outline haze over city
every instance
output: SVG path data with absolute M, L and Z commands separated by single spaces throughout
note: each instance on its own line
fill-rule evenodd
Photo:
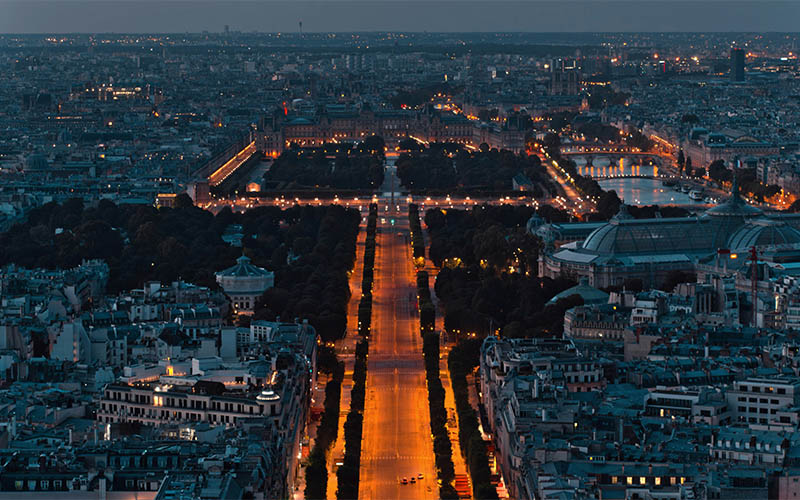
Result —
M 761 0 L 739 1 L 713 0 L 690 1 L 678 0 L 611 1 L 605 0 L 573 0 L 567 1 L 533 0 L 517 1 L 437 0 L 429 2 L 410 0 L 345 1 L 335 0 L 314 1 L 122 0 L 3 0 L 0 4 L 4 12 L 0 20 L 0 32 L 23 33 L 120 32 L 162 33 L 218 31 L 224 23 L 242 31 L 277 32 L 295 32 L 301 20 L 307 32 L 389 31 L 506 32 L 649 32 L 668 31 L 687 32 L 714 31 L 774 32 L 795 30 L 800 8 L 796 2 L 788 0 Z

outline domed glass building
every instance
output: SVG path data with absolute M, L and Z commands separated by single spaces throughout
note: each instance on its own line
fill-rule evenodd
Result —
M 766 214 L 758 208 L 749 205 L 741 198 L 735 182 L 732 196 L 724 202 L 708 210 L 700 216 L 677 218 L 632 219 L 624 204 L 620 212 L 609 221 L 596 228 L 582 240 L 574 241 L 544 251 L 539 260 L 539 275 L 546 277 L 566 276 L 575 279 L 586 278 L 589 284 L 598 288 L 621 285 L 628 279 L 641 279 L 645 287 L 659 286 L 671 271 L 694 271 L 697 263 L 720 252 L 744 252 L 754 246 L 761 249 L 778 246 L 800 246 L 800 215 Z

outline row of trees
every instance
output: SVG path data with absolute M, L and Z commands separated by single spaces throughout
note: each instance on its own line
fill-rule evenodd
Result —
M 344 425 L 345 451 L 343 462 L 337 471 L 337 490 L 336 495 L 337 499 L 358 499 L 359 477 L 363 423 L 363 414 L 365 398 L 368 344 L 368 340 L 364 338 L 358 342 L 356 346 L 353 376 L 353 386 L 351 393 L 350 409 Z
M 85 205 L 81 199 L 69 199 L 62 204 L 47 203 L 30 211 L 26 220 L 0 235 L 0 266 L 12 263 L 29 268 L 39 267 L 68 269 L 79 265 L 83 259 L 104 259 L 111 269 L 107 288 L 112 293 L 135 288 L 148 281 L 167 283 L 180 279 L 202 286 L 216 288 L 215 273 L 231 266 L 243 253 L 252 259 L 252 263 L 275 272 L 275 286 L 263 296 L 257 308 L 256 319 L 307 318 L 325 342 L 341 338 L 346 327 L 346 309 L 350 294 L 347 275 L 355 263 L 356 239 L 361 216 L 357 210 L 335 205 L 319 207 L 297 206 L 283 210 L 279 207 L 260 207 L 236 214 L 226 207 L 217 214 L 195 207 L 187 194 L 177 196 L 174 208 L 157 208 L 150 206 L 117 205 L 104 199 L 94 205 Z M 234 247 L 224 241 L 222 235 L 232 229 L 242 234 L 242 247 Z
M 417 274 L 416 280 L 421 334 L 423 338 L 423 352 L 428 393 L 431 434 L 433 438 L 435 460 L 440 487 L 439 497 L 443 499 L 458 499 L 458 494 L 453 485 L 455 471 L 452 456 L 452 444 L 446 427 L 447 415 L 445 407 L 445 391 L 441 382 L 439 366 L 439 335 L 435 330 L 435 307 L 432 301 L 428 273 L 422 269 Z M 425 251 L 417 205 L 409 205 L 409 217 L 412 236 L 413 255 L 416 262 L 419 253 L 424 258 Z
M 376 204 L 371 204 L 367 224 L 367 230 L 365 243 L 364 266 L 362 277 L 362 296 L 359 306 L 359 332 L 362 338 L 356 345 L 353 379 L 354 384 L 351 393 L 350 409 L 344 425 L 345 445 L 345 451 L 343 463 L 337 471 L 337 499 L 351 499 L 358 498 L 360 464 L 366 384 L 368 350 L 369 346 L 369 334 L 371 330 L 371 311 L 377 226 L 377 215 L 378 209 Z
M 432 301 L 429 282 L 429 277 L 427 271 L 421 270 L 416 274 L 417 296 L 417 304 L 420 320 L 420 330 L 422 335 L 426 332 L 433 332 L 435 328 L 435 307 Z M 412 253 L 415 264 L 420 268 L 424 265 L 425 251 L 424 238 L 422 232 L 418 208 L 416 204 L 409 204 L 409 222 L 411 233 Z
M 371 328 L 372 296 L 374 277 L 374 266 L 376 247 L 377 211 L 377 204 L 371 204 L 367 222 L 367 234 L 365 242 L 364 260 L 361 297 L 358 309 L 358 326 L 359 334 L 365 338 L 369 336 Z
M 340 189 L 376 189 L 383 181 L 384 176 L 382 139 L 380 139 L 380 150 L 376 149 L 374 153 L 366 149 L 378 146 L 370 144 L 364 145 L 364 151 L 360 152 L 353 151 L 336 153 L 331 155 L 322 150 L 288 150 L 275 160 L 263 177 L 268 187 L 294 188 L 301 187 L 326 187 Z
M 562 308 L 546 310 L 545 306 L 552 297 L 574 284 L 571 280 L 538 278 L 538 257 L 543 241 L 525 230 L 526 223 L 534 213 L 534 208 L 517 206 L 483 206 L 465 210 L 427 210 L 425 217 L 431 242 L 430 257 L 440 269 L 435 284 L 436 294 L 444 312 L 444 329 L 451 333 L 484 336 L 499 329 L 508 329 L 508 333 L 521 337 L 546 336 L 559 334 L 564 325 Z
M 396 163 L 398 176 L 402 185 L 413 192 L 433 190 L 448 191 L 457 190 L 473 192 L 498 193 L 509 193 L 513 191 L 513 178 L 521 174 L 528 178 L 533 184 L 531 195 L 538 197 L 555 194 L 556 186 L 548 176 L 537 155 L 518 154 L 505 150 L 490 149 L 485 147 L 478 151 L 468 151 L 460 148 L 455 154 L 433 144 L 427 150 L 401 154 Z
M 304 206 L 298 210 L 294 208 L 284 211 L 286 218 L 275 227 L 271 223 L 252 228 L 244 220 L 243 229 L 247 235 L 243 243 L 254 263 L 262 265 L 263 260 L 258 259 L 261 244 L 274 245 L 273 236 L 285 231 L 295 236 L 286 239 L 292 242 L 291 246 L 285 244 L 276 248 L 269 268 L 275 272 L 275 286 L 265 292 L 257 306 L 253 319 L 295 318 L 307 318 L 317 331 L 323 341 L 328 342 L 343 338 L 347 324 L 347 307 L 350 298 L 349 273 L 353 268 L 356 256 L 356 242 L 361 215 L 357 210 L 344 208 L 336 205 L 319 207 Z M 263 207 L 244 213 L 261 211 Z M 249 232 L 258 230 L 257 237 Z
M 427 271 L 422 270 L 417 273 L 416 279 L 417 289 L 418 307 L 420 322 L 420 331 L 423 336 L 427 332 L 433 332 L 435 329 L 435 307 L 433 303 L 429 285 L 429 277 Z
M 326 498 L 328 476 L 327 471 L 327 455 L 332 445 L 337 439 L 340 410 L 341 384 L 344 376 L 344 363 L 337 361 L 331 379 L 326 383 L 325 394 L 324 411 L 316 432 L 315 444 L 309 456 L 305 472 L 305 497 L 314 500 Z
M 423 334 L 423 349 L 428 395 L 431 433 L 433 437 L 433 445 L 438 478 L 440 482 L 440 492 L 439 497 L 443 499 L 458 499 L 458 494 L 453 485 L 455 474 L 454 464 L 452 458 L 452 444 L 446 427 L 447 417 L 445 406 L 445 391 L 441 381 L 439 366 L 440 359 L 439 340 L 439 334 L 435 332 L 428 332 Z
M 409 204 L 409 213 L 410 233 L 412 248 L 412 253 L 415 264 L 419 267 L 424 266 L 425 256 L 425 248 L 424 239 L 421 227 L 418 205 L 411 203 L 413 204 Z
M 459 443 L 468 467 L 472 481 L 474 498 L 485 499 L 493 499 L 498 498 L 496 489 L 491 480 L 491 471 L 489 467 L 487 449 L 479 429 L 478 415 L 470 403 L 467 377 L 478 364 L 482 339 L 461 339 L 461 341 L 451 351 L 448 357 L 448 364 L 452 386 L 454 394 L 459 428 Z

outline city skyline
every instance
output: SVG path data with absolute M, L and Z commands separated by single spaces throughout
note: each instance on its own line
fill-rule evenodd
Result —
M 40 34 L 0 34 L 0 485 L 0 498 L 309 500 L 440 499 L 504 500 L 798 498 L 800 489 L 800 34 L 770 32 L 799 18 L 796 2 L 423 2 L 17 1 L 0 1 L 0 30 L 44 31 Z
M 543 0 L 491 2 L 452 0 L 402 2 L 391 0 L 372 2 L 348 1 L 257 1 L 175 0 L 164 2 L 149 0 L 50 0 L 32 1 L 2 0 L 0 6 L 6 13 L 0 21 L 0 33 L 145 33 L 222 32 L 227 24 L 231 29 L 249 32 L 300 32 L 300 21 L 304 32 L 369 32 L 392 31 L 415 32 L 536 32 L 541 33 L 576 32 L 792 32 L 797 29 L 794 21 L 800 16 L 800 3 L 787 1 L 739 1 L 707 0 L 700 2 L 653 0 L 643 2 L 578 0 L 565 2 Z

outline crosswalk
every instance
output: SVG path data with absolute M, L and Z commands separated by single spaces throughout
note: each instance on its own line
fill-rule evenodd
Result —
M 368 391 L 373 392 L 398 392 L 396 393 L 405 392 L 414 392 L 422 394 L 427 398 L 427 392 L 424 387 L 411 386 L 407 385 L 381 384 L 379 385 L 371 385 L 367 386 Z
M 430 461 L 430 455 L 402 455 L 388 454 L 379 456 L 372 455 L 362 456 L 361 461 L 397 461 L 402 460 L 425 461 Z

